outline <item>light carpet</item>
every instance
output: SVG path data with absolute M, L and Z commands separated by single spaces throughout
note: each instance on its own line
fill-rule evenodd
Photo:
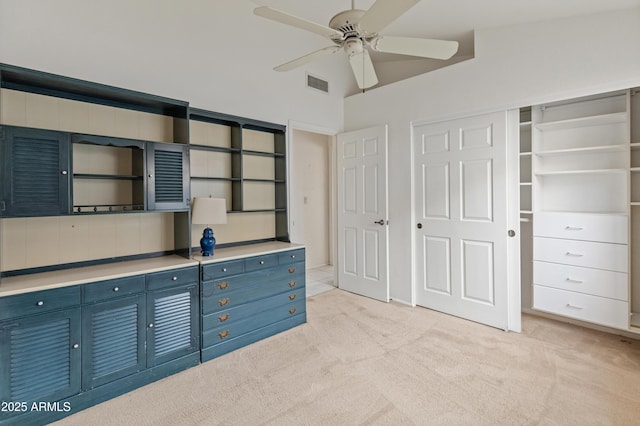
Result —
M 308 299 L 308 323 L 80 412 L 60 421 L 57 425 L 448 425 L 640 425 L 640 341 L 533 316 L 523 315 L 523 333 L 510 333 L 422 308 L 415 308 L 395 303 L 383 303 L 335 289 Z

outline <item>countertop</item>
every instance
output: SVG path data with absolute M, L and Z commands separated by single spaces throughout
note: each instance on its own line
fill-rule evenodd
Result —
M 198 261 L 203 264 L 208 264 L 223 261 L 232 260 L 245 257 L 262 255 L 286 251 L 295 249 L 304 248 L 305 246 L 301 244 L 272 241 L 274 242 L 269 242 L 217 249 L 214 250 L 214 255 L 209 257 L 201 256 L 202 255 L 193 256 L 193 259 Z
M 157 272 L 191 266 L 195 266 L 199 264 L 196 260 L 188 259 L 175 255 L 171 255 L 138 260 L 125 261 L 75 268 L 2 278 L 0 285 L 0 297 L 29 292 L 63 287 L 136 275 Z
M 215 249 L 214 256 L 208 257 L 198 255 L 188 259 L 175 255 L 164 256 L 137 260 L 116 262 L 97 265 L 52 271 L 3 278 L 0 282 L 0 297 L 30 292 L 57 288 L 113 279 L 174 269 L 218 262 L 303 248 L 305 245 L 275 241 L 234 247 Z

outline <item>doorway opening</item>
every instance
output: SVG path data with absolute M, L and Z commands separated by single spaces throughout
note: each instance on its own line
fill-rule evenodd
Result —
M 333 208 L 334 203 L 333 142 L 333 137 L 331 133 L 313 131 L 294 126 L 290 133 L 290 215 L 290 237 L 292 242 L 304 244 L 306 248 L 307 279 L 306 281 L 307 297 L 315 295 L 336 288 L 334 253 Z

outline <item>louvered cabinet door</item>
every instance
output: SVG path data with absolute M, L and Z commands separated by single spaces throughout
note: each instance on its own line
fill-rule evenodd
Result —
M 99 303 L 83 307 L 83 325 L 82 330 L 83 352 L 82 385 L 84 391 L 143 370 L 146 366 L 145 349 L 146 328 L 145 321 L 146 311 L 145 307 L 146 299 L 144 295 L 140 295 L 112 301 Z
M 195 283 L 189 286 L 148 292 L 147 307 L 147 367 L 152 367 L 194 352 L 199 349 L 198 302 L 198 285 Z
M 65 214 L 69 212 L 70 173 L 69 166 L 69 134 L 62 132 L 7 126 L 0 126 L 0 143 L 2 147 L 2 200 L 0 200 L 0 216 L 8 217 L 21 216 L 41 216 Z
M 190 195 L 189 190 L 189 157 L 188 146 L 181 144 L 157 143 L 148 142 L 147 147 L 147 198 L 149 210 L 187 210 L 189 206 Z
M 0 323 L 0 401 L 12 401 L 16 402 L 57 401 L 80 392 L 81 356 L 81 327 L 80 308 L 73 308 Z M 0 420 L 7 414 L 0 412 Z

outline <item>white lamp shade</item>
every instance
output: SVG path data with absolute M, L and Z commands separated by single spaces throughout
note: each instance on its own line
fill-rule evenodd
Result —
M 226 200 L 219 198 L 197 197 L 194 200 L 192 208 L 192 224 L 199 224 L 212 225 L 219 224 L 227 224 L 227 219 Z

